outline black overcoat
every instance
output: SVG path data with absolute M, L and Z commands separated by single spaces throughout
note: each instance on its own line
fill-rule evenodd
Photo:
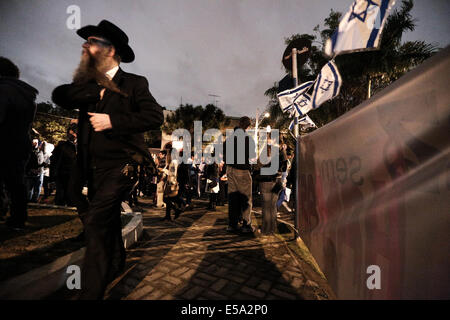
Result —
M 159 130 L 164 118 L 162 109 L 149 91 L 147 78 L 141 76 L 125 72 L 120 67 L 113 79 L 121 91 L 129 95 L 126 97 L 118 93 L 106 89 L 102 100 L 100 100 L 100 92 L 103 88 L 95 82 L 80 84 L 67 84 L 59 86 L 53 91 L 52 98 L 53 102 L 66 109 L 79 109 L 78 128 L 78 149 L 77 162 L 85 171 L 90 167 L 108 168 L 117 166 L 132 161 L 142 162 L 142 158 L 151 159 L 150 153 L 145 145 L 143 133 L 149 130 Z M 105 113 L 110 116 L 112 129 L 99 132 L 95 132 L 90 124 L 88 112 Z
M 35 116 L 36 110 L 35 98 L 38 92 L 35 88 L 20 80 L 7 77 L 0 77 L 0 143 L 2 150 L 2 161 L 14 162 L 19 161 L 26 161 L 31 153 L 32 147 L 30 133 L 31 126 Z

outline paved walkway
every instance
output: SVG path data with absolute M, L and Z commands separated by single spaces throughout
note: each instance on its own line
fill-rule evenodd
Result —
M 185 212 L 175 222 L 161 221 L 164 214 L 164 209 L 148 208 L 144 210 L 144 237 L 135 248 L 128 250 L 127 261 L 127 272 L 110 286 L 106 295 L 106 299 L 139 299 L 162 300 L 183 299 L 232 300 L 299 299 L 329 299 L 331 295 L 326 282 L 312 272 L 310 268 L 290 251 L 285 242 L 278 237 L 255 235 L 246 236 L 226 232 L 227 220 L 227 207 L 219 207 L 217 212 L 206 211 L 206 202 L 196 202 L 198 209 Z

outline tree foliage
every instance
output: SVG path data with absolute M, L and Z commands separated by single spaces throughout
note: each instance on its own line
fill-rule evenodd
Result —
M 151 130 L 144 133 L 144 140 L 148 148 L 160 148 L 161 144 L 162 134 L 160 130 Z
M 69 111 L 54 105 L 50 102 L 41 102 L 37 104 L 37 110 L 35 118 L 33 122 L 32 127 L 39 133 L 34 136 L 37 138 L 51 143 L 56 145 L 60 141 L 66 139 L 66 135 L 67 129 L 72 119 L 77 118 L 77 111 Z
M 416 20 L 412 18 L 411 11 L 414 5 L 413 0 L 403 0 L 399 8 L 395 9 L 387 18 L 381 40 L 379 50 L 359 52 L 348 54 L 339 55 L 335 58 L 335 62 L 340 72 L 343 82 L 339 96 L 323 104 L 320 108 L 313 110 L 308 114 L 315 123 L 320 127 L 331 121 L 360 104 L 367 99 L 369 85 L 372 95 L 383 89 L 429 57 L 437 51 L 437 46 L 420 41 L 410 41 L 402 43 L 402 36 L 407 31 L 413 31 L 416 25 Z M 311 40 L 312 46 L 310 59 L 299 71 L 299 83 L 314 80 L 328 60 L 322 53 L 325 42 L 337 28 L 343 13 L 332 10 L 324 20 L 322 29 L 318 24 L 313 30 L 314 34 L 297 34 L 285 39 L 286 45 L 298 38 L 305 38 Z M 263 121 L 262 125 L 270 124 L 273 128 L 286 129 L 291 121 L 287 114 L 283 114 L 280 109 L 277 98 L 278 84 L 268 89 L 264 94 L 270 98 L 267 109 L 271 116 Z
M 175 130 L 179 128 L 188 130 L 192 135 L 194 131 L 194 121 L 202 121 L 202 125 L 203 131 L 212 128 L 222 129 L 225 126 L 229 124 L 229 121 L 222 110 L 212 104 L 209 104 L 204 107 L 200 105 L 194 107 L 192 104 L 185 104 L 176 109 L 172 115 L 167 116 L 166 120 L 161 129 L 170 135 Z

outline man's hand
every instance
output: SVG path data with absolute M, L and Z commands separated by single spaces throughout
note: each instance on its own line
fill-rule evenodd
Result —
M 109 115 L 107 114 L 99 113 L 95 113 L 87 112 L 90 117 L 90 121 L 95 131 L 102 131 L 107 130 L 112 128 L 112 126 Z

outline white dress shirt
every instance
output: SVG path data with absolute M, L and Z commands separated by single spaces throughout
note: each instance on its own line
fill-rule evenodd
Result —
M 111 81 L 117 72 L 119 68 L 118 64 L 117 66 L 113 68 L 106 72 L 106 75 Z

